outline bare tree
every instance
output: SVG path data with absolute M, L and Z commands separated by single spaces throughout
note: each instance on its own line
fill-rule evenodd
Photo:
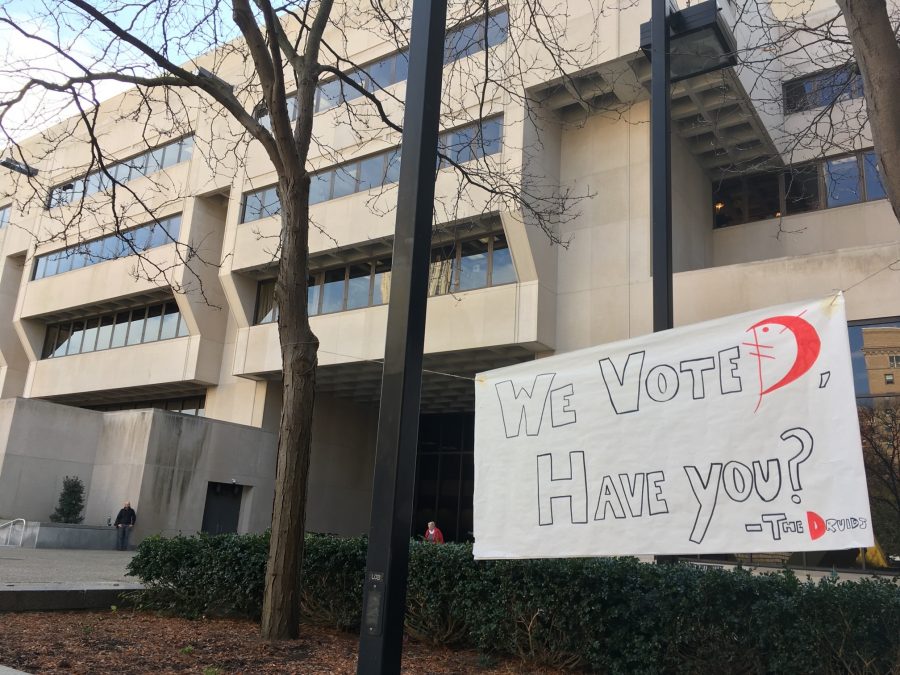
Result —
M 276 296 L 283 373 L 272 532 L 266 575 L 262 635 L 270 640 L 296 637 L 299 629 L 300 585 L 318 345 L 306 308 L 310 228 L 328 229 L 310 218 L 311 149 L 339 163 L 342 152 L 314 130 L 317 99 L 328 82 L 336 93 L 337 123 L 347 125 L 360 145 L 401 130 L 402 100 L 379 82 L 380 75 L 353 61 L 349 43 L 362 31 L 377 35 L 403 55 L 407 47 L 410 6 L 407 2 L 291 2 L 279 7 L 266 0 L 168 0 L 137 5 L 79 0 L 45 0 L 26 20 L 7 11 L 0 13 L 0 22 L 30 45 L 53 56 L 53 66 L 20 60 L 11 67 L 27 74 L 25 83 L 2 96 L 0 122 L 13 154 L 24 167 L 50 157 L 61 144 L 80 140 L 90 148 L 89 161 L 67 169 L 84 177 L 63 189 L 74 193 L 64 209 L 50 209 L 56 225 L 48 232 L 35 235 L 38 241 L 84 242 L 81 225 L 88 202 L 79 200 L 93 191 L 108 194 L 94 213 L 109 220 L 136 260 L 135 275 L 169 280 L 182 267 L 219 263 L 213 256 L 204 259 L 201 248 L 179 244 L 179 258 L 170 266 L 161 266 L 131 240 L 128 228 L 141 217 L 155 220 L 161 201 L 184 198 L 183 189 L 157 176 L 153 181 L 156 201 L 132 190 L 118 173 L 117 163 L 103 147 L 103 125 L 111 121 L 100 102 L 102 86 L 111 82 L 134 86 L 120 117 L 145 122 L 144 135 L 148 150 L 166 139 L 192 132 L 193 113 L 200 107 L 232 133 L 225 141 L 195 133 L 195 151 L 203 153 L 208 164 L 234 170 L 249 147 L 261 146 L 275 170 L 281 227 L 271 251 L 277 268 Z M 526 92 L 537 71 L 544 80 L 568 81 L 569 73 L 596 59 L 596 46 L 590 43 L 580 47 L 564 40 L 565 13 L 538 0 L 527 2 L 508 12 L 508 22 L 491 27 L 499 8 L 488 2 L 455 2 L 450 11 L 454 26 L 462 27 L 448 38 L 447 92 L 465 92 L 447 100 L 442 121 L 448 129 L 469 122 L 482 130 L 482 121 L 497 110 L 500 99 L 517 101 L 525 124 L 539 128 L 538 107 Z M 487 144 L 500 142 L 479 131 L 461 139 L 444 139 L 440 167 L 454 167 L 458 190 L 435 206 L 437 222 L 453 221 L 462 203 L 477 204 L 483 211 L 510 211 L 560 244 L 558 226 L 574 216 L 579 197 L 563 190 L 539 170 L 530 171 L 529 153 L 540 153 L 539 134 L 530 134 L 515 172 L 487 150 Z M 14 111 L 40 92 L 62 95 L 76 116 L 44 133 L 39 143 L 18 144 L 11 128 Z M 53 207 L 61 186 L 43 183 L 40 175 L 21 180 L 15 193 L 23 208 Z M 512 35 L 504 54 L 490 47 L 490 30 Z M 390 210 L 390 199 L 379 202 L 375 194 L 371 208 Z M 77 49 L 86 40 L 92 49 Z M 173 283 L 175 290 L 193 290 Z
M 874 527 L 882 544 L 888 547 L 890 552 L 900 552 L 900 403 L 889 399 L 874 398 L 869 405 L 859 405 L 858 410 L 863 451 L 868 480 Z
M 735 16 L 734 29 L 741 37 L 737 55 L 738 69 L 759 112 L 768 118 L 777 151 L 775 157 L 762 155 L 754 161 L 760 170 L 861 149 L 873 146 L 878 156 L 882 182 L 898 221 L 900 215 L 900 105 L 892 94 L 900 85 L 900 5 L 882 0 L 837 0 L 832 4 L 818 0 L 729 0 L 728 5 Z M 792 111 L 786 82 L 799 79 L 817 72 L 823 76 L 818 83 L 810 81 L 808 95 L 815 103 Z M 745 172 L 755 167 L 753 160 L 744 165 L 727 167 L 726 172 Z

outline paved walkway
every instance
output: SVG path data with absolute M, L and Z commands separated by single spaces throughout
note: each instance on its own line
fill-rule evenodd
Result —
M 33 549 L 0 547 L 0 589 L 11 584 L 57 584 L 75 586 L 98 583 L 105 585 L 110 582 L 125 582 L 134 583 L 138 581 L 135 577 L 126 577 L 126 567 L 135 552 L 58 549 Z

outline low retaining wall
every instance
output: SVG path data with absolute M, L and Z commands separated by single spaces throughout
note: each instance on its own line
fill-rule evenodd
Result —
M 116 528 L 112 527 L 56 523 L 27 522 L 21 546 L 25 548 L 80 549 L 93 550 L 113 550 L 116 546 Z

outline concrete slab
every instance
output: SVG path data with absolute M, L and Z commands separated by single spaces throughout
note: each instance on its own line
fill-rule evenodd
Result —
M 107 608 L 111 605 L 126 604 L 120 595 L 124 592 L 143 588 L 136 578 L 126 576 L 126 567 L 134 552 L 72 550 L 68 549 L 38 549 L 4 548 L 0 550 L 0 611 L 23 611 Z
M 16 670 L 11 668 L 0 665 L 0 675 L 29 675 L 23 671 Z
M 134 582 L 138 580 L 126 576 L 126 566 L 135 553 L 131 552 L 61 549 L 31 549 L 2 547 L 0 551 L 0 590 L 7 584 L 32 583 L 63 583 Z

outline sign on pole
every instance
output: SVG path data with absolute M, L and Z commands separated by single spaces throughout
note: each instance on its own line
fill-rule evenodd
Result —
M 476 379 L 474 553 L 478 559 L 825 550 L 872 546 L 873 539 L 856 408 L 843 295 L 819 301 L 771 308 L 537 360 L 480 374 Z

